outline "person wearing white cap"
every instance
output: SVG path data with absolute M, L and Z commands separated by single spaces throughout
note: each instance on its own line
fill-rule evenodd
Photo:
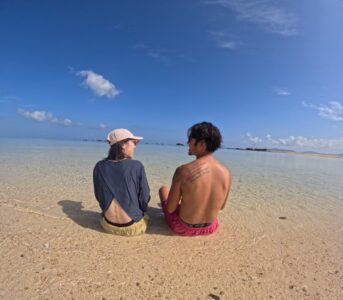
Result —
M 110 147 L 107 158 L 98 162 L 95 166 L 93 173 L 94 192 L 97 200 L 102 210 L 100 222 L 102 226 L 107 232 L 119 235 L 128 236 L 132 236 L 144 233 L 147 229 L 149 217 L 145 214 L 150 198 L 150 191 L 143 164 L 139 161 L 133 159 L 136 145 L 144 138 L 133 135 L 128 129 L 114 129 L 108 134 L 107 139 Z

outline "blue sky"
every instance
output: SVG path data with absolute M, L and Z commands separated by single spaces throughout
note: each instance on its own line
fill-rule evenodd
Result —
M 102 139 L 112 128 L 128 128 L 147 142 L 177 143 L 186 141 L 186 131 L 194 123 L 206 120 L 212 122 L 221 129 L 226 147 L 267 147 L 339 153 L 343 153 L 343 0 L 294 1 L 251 0 L 151 1 L 4 1 L 0 2 L 0 137 L 74 138 Z

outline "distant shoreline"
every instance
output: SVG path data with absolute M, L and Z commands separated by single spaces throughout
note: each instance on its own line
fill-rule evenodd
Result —
M 326 153 L 310 152 L 299 152 L 291 150 L 281 149 L 256 148 L 242 148 L 224 147 L 223 150 L 249 151 L 259 152 L 263 152 L 276 153 L 306 156 L 315 157 L 330 158 L 343 159 L 343 154 L 330 154 Z M 170 144 L 146 142 L 142 142 L 142 144 L 152 145 L 167 146 L 176 146 L 180 147 L 186 146 L 182 143 Z M 81 141 L 90 142 L 107 142 L 106 140 L 98 139 L 94 140 L 88 139 L 81 139 Z
M 258 148 L 223 148 L 225 149 L 243 151 L 250 151 L 263 152 L 287 154 L 295 155 L 308 156 L 315 157 L 330 158 L 343 159 L 343 154 L 329 154 L 325 153 L 309 152 L 299 152 L 290 150 L 278 149 Z

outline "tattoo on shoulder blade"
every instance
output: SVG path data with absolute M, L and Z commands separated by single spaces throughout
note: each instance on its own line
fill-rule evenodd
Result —
M 193 182 L 194 181 L 205 174 L 210 173 L 210 169 L 208 165 L 202 165 L 198 166 L 196 165 L 192 168 L 191 168 L 189 173 L 187 177 L 187 181 Z

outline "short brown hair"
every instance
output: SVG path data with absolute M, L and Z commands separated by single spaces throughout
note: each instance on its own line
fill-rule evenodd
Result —
M 191 138 L 194 138 L 197 142 L 203 140 L 205 141 L 207 151 L 212 152 L 216 151 L 217 149 L 221 147 L 222 139 L 221 133 L 220 132 L 218 128 L 211 123 L 207 122 L 202 122 L 194 125 L 188 130 L 188 140 L 189 142 Z

